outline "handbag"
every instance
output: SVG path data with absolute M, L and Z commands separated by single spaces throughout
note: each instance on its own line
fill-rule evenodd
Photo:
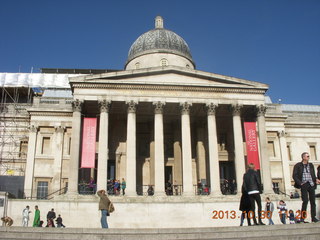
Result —
M 108 209 L 108 213 L 110 213 L 114 212 L 115 209 L 113 204 L 110 200 L 110 203 Z

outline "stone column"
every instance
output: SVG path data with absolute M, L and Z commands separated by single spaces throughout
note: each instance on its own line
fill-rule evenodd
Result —
M 83 103 L 77 99 L 77 100 L 73 102 L 73 110 L 72 127 L 71 144 L 71 148 L 69 164 L 68 185 L 68 195 L 78 195 L 78 186 L 79 164 L 80 151 L 81 129 L 81 113 L 82 105 Z
M 154 172 L 155 180 L 155 196 L 165 196 L 165 176 L 164 171 L 165 173 L 164 164 L 164 140 L 163 119 L 163 109 L 164 103 L 162 102 L 156 102 L 155 104 L 154 102 L 155 108 L 154 132 L 155 152 L 155 163 L 154 161 L 155 168 Z
M 197 137 L 196 147 L 197 161 L 197 180 L 206 179 L 207 181 L 206 166 L 206 153 L 204 145 L 204 130 L 203 126 L 205 126 L 205 122 L 199 120 L 196 133 Z
M 181 105 L 181 117 L 182 149 L 182 162 L 183 168 L 182 166 L 183 172 L 183 195 L 188 196 L 194 195 L 195 193 L 193 188 L 192 173 L 192 162 L 191 141 L 191 136 L 190 117 L 189 113 L 191 104 L 186 102 L 182 104 Z
M 217 105 L 210 103 L 211 104 L 207 104 L 207 110 L 208 132 L 209 154 L 209 159 L 210 179 L 211 195 L 216 196 L 221 196 L 220 181 L 219 161 L 218 144 L 217 139 L 216 118 L 215 116 L 216 112 Z
M 179 190 L 182 191 L 182 189 L 180 187 L 182 184 L 182 160 L 181 145 L 180 141 L 181 137 L 180 138 L 181 133 L 179 130 L 179 124 L 175 125 L 174 126 L 173 132 L 174 136 L 173 150 L 174 152 L 174 180 L 173 184 L 181 185 L 179 187 Z
M 267 147 L 267 142 L 266 127 L 265 120 L 266 106 L 262 105 L 258 105 L 260 106 L 256 106 L 257 110 L 258 133 L 259 139 L 260 150 L 261 164 L 261 170 L 263 182 L 264 192 L 264 194 L 273 194 L 271 175 L 270 169 L 270 165 Z
M 241 110 L 242 106 L 237 104 L 238 105 L 232 105 L 231 107 L 233 115 L 233 122 L 234 142 L 235 156 L 235 160 L 236 178 L 238 191 L 237 192 L 240 196 L 241 192 L 240 190 L 243 182 L 243 175 L 245 172 L 245 165 L 244 154 L 243 143 L 242 128 L 241 119 L 240 114 L 241 116 Z
M 32 198 L 33 186 L 34 164 L 35 160 L 36 148 L 37 136 L 38 128 L 33 125 L 31 125 L 29 129 L 29 133 L 28 148 L 27 158 L 25 174 L 24 190 L 26 199 L 27 198 Z
M 126 163 L 126 196 L 135 196 L 136 194 L 136 107 L 137 103 L 133 101 L 129 101 L 131 102 L 127 102 L 128 106 L 127 127 L 127 141 L 126 145 L 127 153 L 126 158 L 127 156 Z
M 290 195 L 291 188 L 291 181 L 290 168 L 287 151 L 287 145 L 285 137 L 285 132 L 283 131 L 279 131 L 278 134 L 279 139 L 280 143 L 281 160 L 282 164 L 283 174 L 283 178 L 285 190 L 286 195 Z
M 52 191 L 50 192 L 54 192 L 60 190 L 62 186 L 61 186 L 62 166 L 63 149 L 64 143 L 64 136 L 65 128 L 61 126 L 57 126 L 56 128 L 55 126 L 55 143 L 53 148 L 54 152 L 54 163 L 53 172 L 52 187 Z
M 109 112 L 110 102 L 105 100 L 99 102 L 100 113 L 99 134 L 99 147 L 98 160 L 97 181 L 97 190 L 103 189 L 107 189 L 107 177 L 108 155 L 108 130 Z

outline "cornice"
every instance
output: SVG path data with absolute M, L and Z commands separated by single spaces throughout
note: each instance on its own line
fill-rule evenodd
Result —
M 51 112 L 41 111 L 39 112 L 30 112 L 30 115 L 33 116 L 48 116 L 63 117 L 72 117 L 73 115 L 73 113 L 71 112 Z
M 178 86 L 158 85 L 152 84 L 148 85 L 142 84 L 127 84 L 97 83 L 73 83 L 73 88 L 92 89 L 99 89 L 132 90 L 143 90 L 164 91 L 168 91 L 201 92 L 208 92 L 229 93 L 233 93 L 256 94 L 265 94 L 265 89 L 261 89 L 243 88 L 239 87 L 235 88 L 231 87 L 210 87 L 188 86 Z

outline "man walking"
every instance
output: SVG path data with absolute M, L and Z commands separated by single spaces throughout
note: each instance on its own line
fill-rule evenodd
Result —
M 244 190 L 249 196 L 251 206 L 252 216 L 249 218 L 253 218 L 254 224 L 257 225 L 266 225 L 262 222 L 261 218 L 262 210 L 260 193 L 261 191 L 261 185 L 259 177 L 256 171 L 255 170 L 255 165 L 251 162 L 248 166 L 248 171 L 244 174 L 243 179 L 243 186 Z M 258 216 L 259 224 L 257 223 L 255 215 L 255 202 L 257 202 L 258 210 Z
M 312 163 L 309 163 L 310 155 L 306 151 L 301 154 L 302 161 L 298 163 L 294 166 L 293 174 L 293 178 L 295 182 L 295 187 L 301 189 L 302 206 L 301 211 L 301 218 L 300 222 L 305 222 L 305 219 L 307 216 L 306 212 L 309 199 L 310 200 L 311 210 L 311 218 L 312 222 L 318 222 L 318 218 L 317 220 L 316 216 L 315 189 L 320 182 L 320 180 L 316 178 L 314 166 Z
M 27 207 L 24 209 L 22 213 L 23 219 L 22 223 L 23 227 L 28 227 L 29 217 L 29 213 L 30 215 L 31 211 L 29 211 L 29 206 L 25 206 Z

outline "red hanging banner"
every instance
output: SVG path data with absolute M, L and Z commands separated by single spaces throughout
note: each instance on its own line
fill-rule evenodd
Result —
M 95 166 L 95 161 L 96 141 L 96 137 L 97 119 L 95 118 L 84 118 L 83 126 L 82 145 L 81 167 L 82 168 L 94 168 Z
M 256 122 L 244 122 L 245 135 L 246 139 L 246 140 L 247 160 L 248 164 L 252 163 L 255 165 L 255 169 L 259 170 L 260 168 L 259 154 L 258 147 L 257 137 L 256 128 Z

